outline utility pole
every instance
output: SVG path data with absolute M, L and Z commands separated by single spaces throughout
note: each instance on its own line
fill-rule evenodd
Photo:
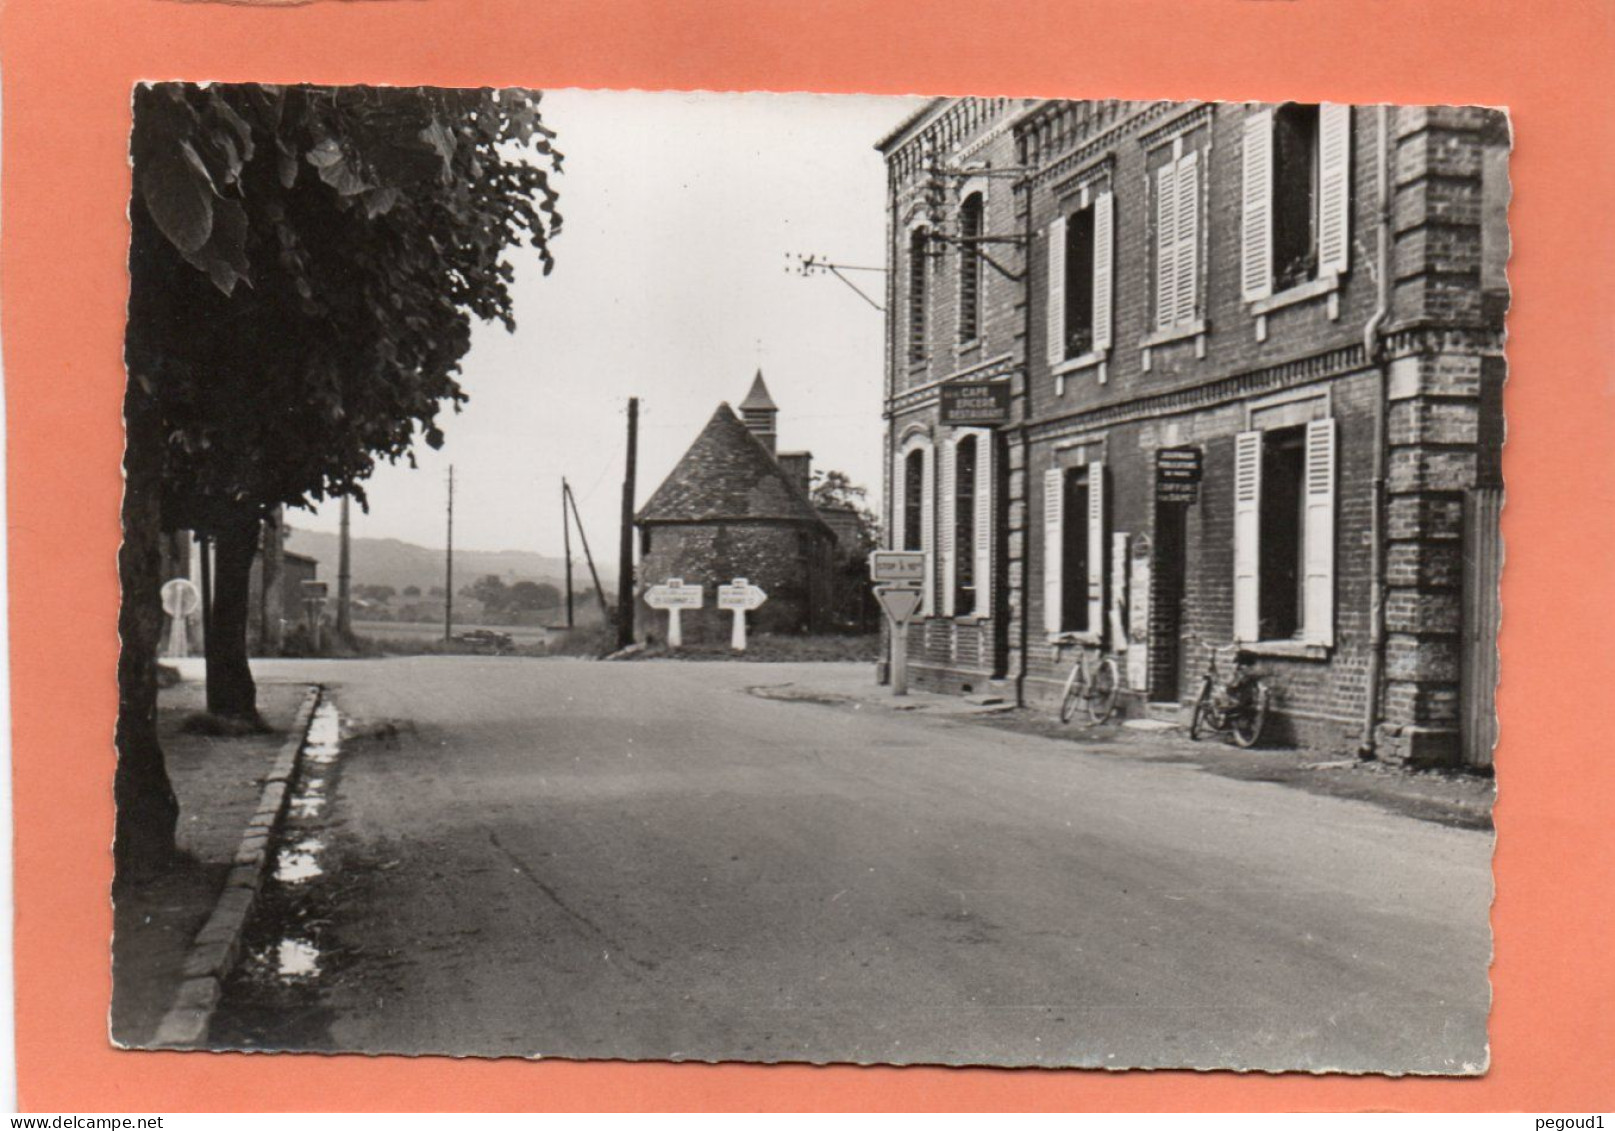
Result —
M 572 516 L 578 527 L 582 546 L 601 610 L 603 624 L 610 625 L 611 611 L 606 599 L 587 539 L 586 532 L 577 508 L 575 497 L 567 486 L 565 490 L 565 496 L 571 507 Z
M 338 580 L 338 603 L 336 621 L 337 638 L 345 643 L 352 639 L 351 618 L 350 502 L 348 495 L 341 497 Z
M 448 474 L 446 570 L 444 639 L 446 643 L 452 641 L 453 573 L 453 516 L 454 494 L 454 469 L 451 463 Z
M 638 397 L 630 397 L 628 404 L 627 455 L 623 492 L 619 552 L 618 634 L 618 648 L 625 648 L 634 641 L 634 609 L 635 593 L 633 559 L 633 525 L 637 445 Z
M 563 538 L 565 565 L 566 626 L 570 629 L 574 626 L 573 566 L 570 545 L 570 531 L 571 519 L 568 509 L 569 487 L 563 476 L 562 485 L 562 496 Z

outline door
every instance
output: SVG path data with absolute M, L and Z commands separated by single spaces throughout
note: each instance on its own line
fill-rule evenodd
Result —
M 1500 523 L 1503 488 L 1491 485 L 1469 491 L 1465 499 L 1462 659 L 1461 663 L 1460 712 L 1462 756 L 1466 765 L 1479 768 L 1490 767 L 1497 733 L 1495 692 L 1499 673 L 1497 642 L 1501 614 L 1499 588 L 1503 553 Z
M 1177 703 L 1181 688 L 1180 672 L 1183 660 L 1182 633 L 1185 620 L 1184 606 L 1186 593 L 1187 554 L 1187 504 L 1157 501 L 1156 506 L 1149 664 L 1149 700 L 1158 703 Z

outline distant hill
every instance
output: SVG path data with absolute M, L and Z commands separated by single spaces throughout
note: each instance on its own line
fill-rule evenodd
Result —
M 388 585 L 401 592 L 408 585 L 418 586 L 423 593 L 444 583 L 444 551 L 392 539 L 355 537 L 351 539 L 352 579 L 355 584 Z M 455 586 L 457 590 L 488 574 L 497 574 L 508 584 L 522 579 L 563 585 L 566 568 L 562 559 L 524 551 L 484 551 L 456 548 L 454 558 Z M 285 548 L 318 560 L 320 579 L 336 581 L 338 558 L 338 535 L 331 533 L 290 527 Z M 580 592 L 593 586 L 581 554 L 574 560 L 574 587 Z M 604 586 L 609 593 L 614 588 L 615 572 L 598 561 Z

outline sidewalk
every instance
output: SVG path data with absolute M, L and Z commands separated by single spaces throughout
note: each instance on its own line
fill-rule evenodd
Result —
M 871 664 L 827 664 L 815 669 L 792 667 L 788 678 L 747 688 L 754 695 L 777 700 L 815 703 L 846 709 L 933 717 L 1069 742 L 1086 754 L 1193 765 L 1220 776 L 1285 785 L 1320 794 L 1367 802 L 1407 816 L 1463 828 L 1490 830 L 1495 787 L 1491 779 L 1458 771 L 1418 770 L 1310 751 L 1271 747 L 1242 749 L 1216 739 L 1190 741 L 1184 728 L 1140 719 L 1097 726 L 1061 723 L 1049 713 L 1015 707 L 987 696 L 946 696 L 913 689 L 905 697 L 893 697 L 890 688 L 876 684 Z
M 181 807 L 176 839 L 184 858 L 175 869 L 152 881 L 115 887 L 111 1035 L 119 1044 L 148 1044 L 174 998 L 190 944 L 214 908 L 222 890 L 244 830 L 258 805 L 261 786 L 290 730 L 308 687 L 302 683 L 258 680 L 258 706 L 273 732 L 236 738 L 184 733 L 182 723 L 204 707 L 204 688 L 195 664 L 183 668 L 184 682 L 159 693 L 159 727 L 169 772 Z

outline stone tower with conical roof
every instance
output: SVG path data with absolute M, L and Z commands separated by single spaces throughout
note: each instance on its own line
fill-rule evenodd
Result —
M 742 576 L 768 593 L 768 601 L 751 616 L 754 627 L 762 632 L 793 633 L 821 629 L 829 618 L 837 536 L 813 504 L 808 494 L 806 454 L 775 452 L 777 410 L 759 370 L 738 414 L 726 403 L 720 404 L 696 439 L 635 517 L 640 536 L 639 591 L 675 579 L 704 587 L 703 609 L 683 615 L 682 628 L 687 644 L 728 640 L 730 614 L 716 609 L 716 588 Z M 642 606 L 638 619 L 653 640 L 665 632 L 666 615 Z
M 771 454 L 777 450 L 777 422 L 778 409 L 767 388 L 762 372 L 759 367 L 747 396 L 739 406 L 741 419 L 749 430 L 761 441 Z

